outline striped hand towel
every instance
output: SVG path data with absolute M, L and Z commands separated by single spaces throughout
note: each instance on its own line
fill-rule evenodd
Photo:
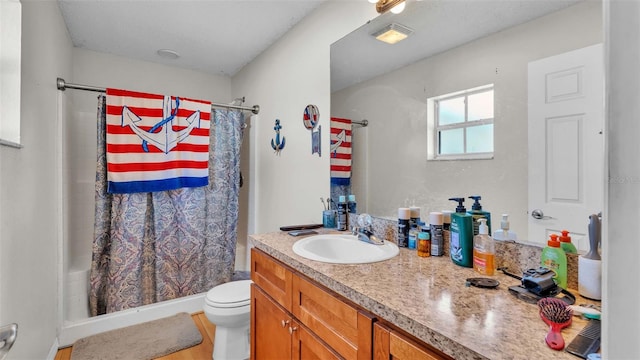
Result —
M 206 186 L 208 182 L 208 163 L 211 102 L 114 89 L 107 89 L 107 119 L 106 140 L 108 193 L 156 192 L 181 188 Z
M 331 140 L 330 151 L 331 155 L 330 160 L 331 184 L 336 185 L 349 185 L 351 177 L 351 158 L 352 154 L 351 143 L 351 135 L 352 127 L 351 120 L 339 118 L 331 117 L 330 122 L 330 142 Z

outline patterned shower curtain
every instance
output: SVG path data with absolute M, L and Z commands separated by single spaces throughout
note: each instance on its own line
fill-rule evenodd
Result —
M 217 110 L 213 113 L 210 135 L 209 160 L 209 186 L 197 188 L 185 188 L 162 192 L 123 194 L 107 194 L 106 149 L 106 112 L 105 97 L 100 95 L 98 103 L 98 154 L 95 191 L 95 224 L 89 299 L 91 316 L 98 315 L 204 292 L 219 284 L 230 281 L 234 270 L 237 234 L 238 204 L 240 177 L 239 165 L 243 123 L 244 119 L 241 111 Z

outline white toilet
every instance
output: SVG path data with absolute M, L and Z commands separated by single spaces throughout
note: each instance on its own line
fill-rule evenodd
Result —
M 215 331 L 214 350 L 212 356 L 214 360 L 239 360 L 248 359 L 250 355 L 250 290 L 251 280 L 240 280 L 225 283 L 217 286 L 207 292 L 205 303 L 203 309 L 208 320 L 216 326 Z

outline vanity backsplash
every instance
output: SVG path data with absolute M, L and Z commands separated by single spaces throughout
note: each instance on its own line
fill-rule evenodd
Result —
M 540 266 L 540 261 L 542 248 L 538 246 L 528 245 L 519 243 L 500 241 L 495 241 L 496 259 L 496 268 L 505 267 L 510 273 L 521 276 L 523 271 L 532 268 L 536 268 Z M 397 221 L 382 218 L 372 217 L 373 233 L 389 241 L 397 242 Z M 567 284 L 568 288 L 578 290 L 578 254 L 567 254 Z M 357 216 L 356 214 L 349 214 L 349 224 L 355 223 Z M 444 247 L 444 256 L 449 256 L 449 244 L 445 242 Z

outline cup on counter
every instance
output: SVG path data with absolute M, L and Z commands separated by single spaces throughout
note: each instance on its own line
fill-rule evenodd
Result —
M 337 211 L 335 210 L 324 210 L 323 213 L 323 226 L 326 228 L 336 228 L 337 224 L 336 223 L 337 215 Z

